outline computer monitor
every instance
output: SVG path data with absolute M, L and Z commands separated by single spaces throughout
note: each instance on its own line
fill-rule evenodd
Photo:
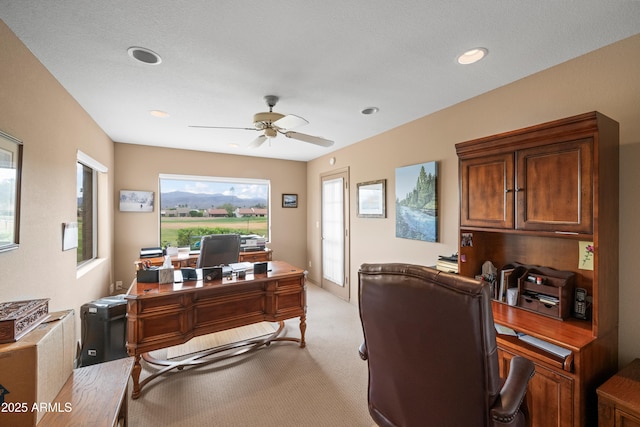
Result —
M 202 237 L 200 245 L 200 253 L 198 258 L 196 268 L 213 267 L 223 265 L 228 265 L 232 263 L 237 263 L 239 259 L 240 241 L 240 234 L 215 234 Z

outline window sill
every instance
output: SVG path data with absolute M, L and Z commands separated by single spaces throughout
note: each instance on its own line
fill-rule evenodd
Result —
M 91 271 L 100 266 L 106 262 L 106 258 L 97 258 L 82 264 L 82 265 L 77 268 L 76 277 L 78 279 L 82 277 Z

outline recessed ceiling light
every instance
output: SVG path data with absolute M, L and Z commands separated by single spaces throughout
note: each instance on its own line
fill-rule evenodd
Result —
M 465 52 L 459 56 L 457 60 L 459 64 L 466 65 L 475 63 L 484 58 L 488 54 L 488 50 L 485 48 L 475 48 Z
M 364 109 L 360 112 L 364 115 L 371 115 L 376 113 L 380 110 L 379 109 L 378 107 L 368 107 Z
M 234 148 L 240 147 L 239 146 L 239 144 L 235 143 L 229 143 L 228 146 Z
M 131 57 L 140 62 L 151 65 L 159 65 L 162 61 L 161 57 L 156 53 L 148 49 L 141 47 L 131 47 L 128 49 L 128 53 Z
M 169 117 L 169 113 L 163 111 L 157 110 L 152 110 L 148 112 L 150 113 L 149 114 L 155 117 L 164 118 Z

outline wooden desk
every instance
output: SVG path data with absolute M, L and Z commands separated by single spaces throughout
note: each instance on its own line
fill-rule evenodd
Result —
M 133 364 L 133 358 L 125 358 L 75 369 L 50 406 L 60 409 L 54 412 L 47 412 L 37 425 L 47 427 L 87 426 L 98 427 L 127 426 L 128 409 L 127 404 L 127 387 Z
M 239 255 L 239 262 L 266 262 L 272 260 L 272 250 L 268 248 L 264 250 L 240 252 Z M 199 254 L 190 254 L 187 252 L 181 252 L 176 255 L 170 257 L 172 264 L 176 269 L 186 267 L 191 267 L 195 268 Z M 164 262 L 164 257 L 154 257 L 136 260 L 136 264 L 142 261 L 146 261 L 150 262 L 152 266 L 162 266 Z
M 140 378 L 141 371 L 140 358 L 144 353 L 184 343 L 196 336 L 208 334 L 264 321 L 277 322 L 300 316 L 300 338 L 280 338 L 298 342 L 301 348 L 305 346 L 306 315 L 306 272 L 281 261 L 271 261 L 265 274 L 247 274 L 246 279 L 224 279 L 211 282 L 193 281 L 172 284 L 140 283 L 134 281 L 125 297 L 128 301 L 127 308 L 127 352 L 136 358 L 132 372 L 133 385 L 132 398 L 139 397 L 142 384 Z
M 640 359 L 635 359 L 634 361 L 612 377 L 597 389 L 598 399 L 598 425 L 601 427 L 640 427 Z

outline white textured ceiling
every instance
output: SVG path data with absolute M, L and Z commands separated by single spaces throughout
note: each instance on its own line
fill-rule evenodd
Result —
M 0 0 L 0 17 L 113 140 L 118 142 L 296 160 L 310 160 L 640 32 L 640 0 L 407 0 L 399 2 L 384 0 L 235 1 L 217 0 L 55 0 Z M 334 147 L 324 148 L 281 136 L 255 150 L 246 147 L 259 133 L 251 131 L 189 128 L 193 125 L 252 127 L 253 113 L 268 110 L 262 98 L 270 93 L 281 97 L 274 111 L 302 116 L 311 122 L 297 131 L 334 140 Z M 164 62 L 155 66 L 138 63 L 127 55 L 128 47 L 142 46 L 158 53 Z M 489 55 L 478 64 L 458 66 L 455 56 L 472 47 L 488 47 Z M 366 117 L 359 112 L 370 105 L 381 108 L 378 114 Z M 150 116 L 149 110 L 167 111 L 171 117 L 161 119 Z

